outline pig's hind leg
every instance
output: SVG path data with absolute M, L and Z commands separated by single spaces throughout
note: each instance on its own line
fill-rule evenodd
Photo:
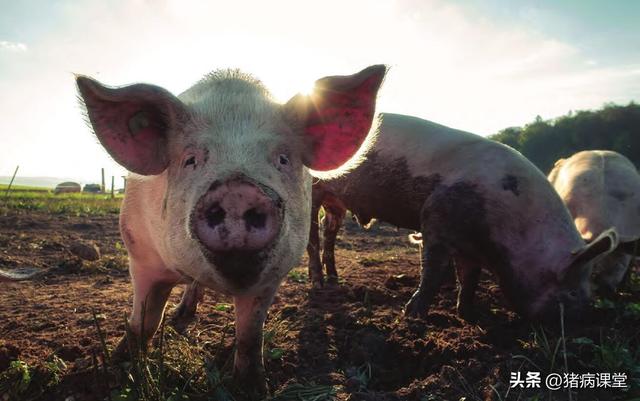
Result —
M 322 263 L 325 267 L 327 275 L 327 282 L 331 284 L 338 284 L 338 274 L 335 265 L 335 244 L 338 232 L 341 228 L 346 213 L 346 209 L 340 205 L 336 204 L 332 204 L 328 206 L 325 206 L 324 231 L 324 243 L 322 259 Z
M 481 267 L 477 264 L 465 258 L 455 256 L 455 262 L 456 272 L 459 288 L 457 302 L 457 312 L 460 317 L 466 320 L 474 320 L 476 317 L 476 312 L 474 306 L 474 301 L 475 295 L 479 282 L 481 271 Z
M 191 324 L 195 319 L 198 304 L 204 300 L 204 288 L 196 281 L 194 281 L 185 287 L 181 300 L 177 307 L 171 312 L 170 323 L 178 332 L 184 332 L 189 324 Z
M 428 243 L 427 238 L 423 233 L 423 241 L 421 275 L 419 287 L 405 307 L 405 315 L 415 317 L 426 318 L 430 305 L 438 292 L 447 274 L 447 269 L 451 268 L 450 262 L 451 258 L 449 250 L 446 245 L 439 243 Z
M 307 251 L 309 259 L 308 273 L 314 288 L 321 288 L 323 285 L 323 276 L 322 265 L 320 257 L 319 218 L 319 212 L 321 205 L 321 201 L 314 195 L 311 208 L 311 219 L 309 240 L 307 246 Z
M 428 309 L 446 277 L 453 272 L 452 255 L 458 255 L 458 249 L 473 248 L 475 231 L 471 221 L 474 213 L 474 205 L 469 203 L 469 193 L 473 193 L 475 187 L 464 182 L 459 182 L 449 186 L 442 185 L 435 188 L 425 201 L 420 212 L 423 249 L 420 285 L 405 308 L 405 315 L 426 317 Z M 462 297 L 471 300 L 471 295 L 476 290 L 472 274 L 467 281 L 467 284 Z

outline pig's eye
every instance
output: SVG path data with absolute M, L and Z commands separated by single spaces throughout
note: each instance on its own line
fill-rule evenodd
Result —
M 280 154 L 279 157 L 279 164 L 283 166 L 289 165 L 290 162 L 287 156 L 283 154 Z
M 197 164 L 195 156 L 189 156 L 184 162 L 183 167 L 185 168 L 189 166 L 193 166 L 195 168 Z

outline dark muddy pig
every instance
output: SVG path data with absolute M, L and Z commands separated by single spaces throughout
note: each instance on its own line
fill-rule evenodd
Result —
M 311 96 L 296 95 L 285 104 L 276 103 L 262 84 L 251 76 L 232 69 L 214 72 L 177 97 L 157 86 L 138 84 L 115 88 L 107 87 L 88 77 L 79 76 L 76 82 L 90 122 L 98 139 L 114 159 L 130 171 L 120 217 L 120 230 L 129 255 L 134 294 L 130 325 L 133 334 L 145 340 L 152 338 L 162 318 L 168 296 L 176 284 L 196 281 L 204 286 L 233 296 L 236 316 L 236 346 L 233 377 L 253 396 L 266 392 L 262 355 L 262 330 L 267 311 L 282 280 L 304 252 L 308 237 L 311 196 L 311 169 L 321 171 L 338 169 L 365 145 L 374 118 L 376 95 L 385 74 L 385 66 L 372 66 L 354 75 L 328 77 L 318 80 Z
M 558 192 L 568 208 L 583 239 L 587 242 L 591 242 L 602 232 L 610 227 L 615 227 L 620 243 L 616 249 L 595 265 L 596 282 L 604 292 L 614 293 L 625 276 L 636 250 L 636 243 L 640 237 L 640 175 L 631 161 L 622 155 L 612 151 L 592 150 L 577 153 L 568 158 L 557 161 L 548 178 Z
M 346 210 L 351 210 L 361 224 L 366 224 L 375 218 L 396 226 L 419 231 L 423 242 L 422 273 L 420 286 L 406 306 L 405 313 L 414 316 L 425 316 L 447 270 L 454 265 L 459 283 L 458 311 L 461 316 L 471 316 L 474 297 L 482 266 L 493 272 L 505 297 L 518 313 L 532 319 L 544 319 L 563 302 L 568 313 L 576 313 L 590 301 L 589 275 L 594 261 L 610 252 L 617 244 L 616 230 L 607 230 L 588 244 L 581 238 L 566 207 L 547 179 L 533 164 L 512 148 L 473 134 L 453 129 L 414 117 L 392 114 L 383 114 L 377 139 L 363 163 L 345 175 L 315 183 L 313 189 L 312 222 L 309 246 L 310 276 L 316 285 L 322 285 L 322 266 L 324 261 L 329 276 L 337 277 L 333 252 L 336 235 Z M 319 258 L 318 209 L 322 205 L 325 210 L 325 241 L 323 261 Z

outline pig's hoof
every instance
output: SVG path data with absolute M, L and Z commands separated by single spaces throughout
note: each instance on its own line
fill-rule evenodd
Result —
M 195 321 L 196 317 L 194 313 L 181 313 L 180 309 L 176 309 L 171 315 L 168 322 L 170 326 L 174 328 L 178 333 L 182 334 L 186 331 L 187 327 Z
M 244 375 L 236 373 L 234 376 L 234 384 L 244 395 L 244 399 L 251 401 L 257 401 L 264 400 L 268 394 L 268 390 L 266 380 L 264 374 L 260 372 L 254 372 L 254 374 L 244 374 Z
M 419 298 L 414 295 L 408 303 L 406 304 L 404 312 L 405 316 L 418 318 L 425 319 L 428 314 L 428 305 L 420 300 Z
M 115 349 L 111 352 L 110 359 L 111 364 L 118 364 L 129 360 L 130 358 L 129 344 L 128 343 L 127 336 L 123 336 L 119 341 Z

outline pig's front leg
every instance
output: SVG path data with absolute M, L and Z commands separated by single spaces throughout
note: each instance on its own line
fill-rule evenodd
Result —
M 195 319 L 198 303 L 202 302 L 204 298 L 204 288 L 196 281 L 194 281 L 187 285 L 183 293 L 180 303 L 171 313 L 171 317 L 170 324 L 179 332 L 183 332 L 190 323 Z
M 261 296 L 234 297 L 236 320 L 236 347 L 233 376 L 236 383 L 247 390 L 251 399 L 261 399 L 267 392 L 267 388 L 263 360 L 263 326 L 267 315 L 267 311 L 272 302 L 277 287 L 265 291 Z
M 132 312 L 129 321 L 130 333 L 134 338 L 123 337 L 114 352 L 114 359 L 127 359 L 129 348 L 128 341 L 132 341 L 145 347 L 160 325 L 168 298 L 173 288 L 182 277 L 165 268 L 157 267 L 148 267 L 131 261 L 130 270 L 134 291 Z

